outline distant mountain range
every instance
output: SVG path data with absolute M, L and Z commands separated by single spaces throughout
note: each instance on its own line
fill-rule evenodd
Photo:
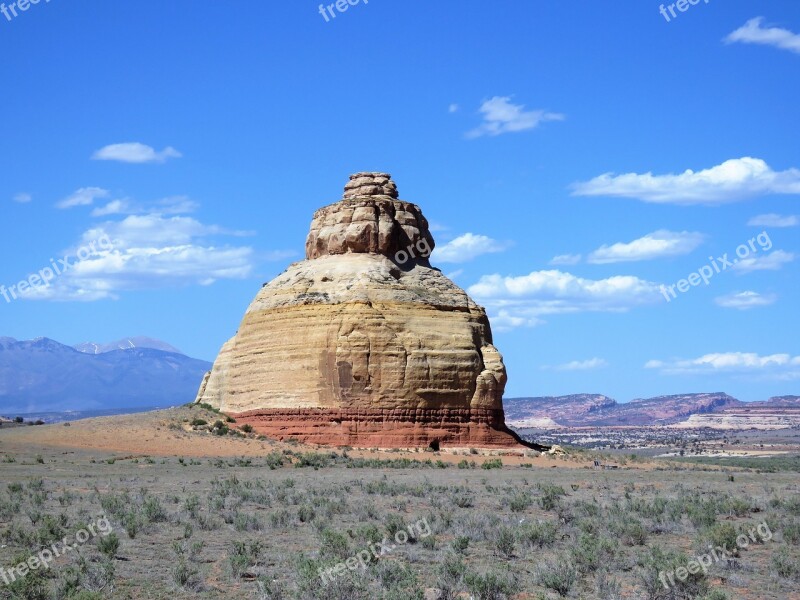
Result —
M 73 348 L 47 338 L 23 341 L 0 336 L 0 415 L 11 416 L 21 413 L 132 409 L 160 406 L 165 407 L 178 405 L 193 401 L 204 375 L 213 366 L 208 362 L 187 357 L 168 344 L 148 338 L 135 337 L 110 344 L 85 343 Z
M 727 410 L 744 407 L 753 408 L 800 408 L 800 396 L 786 396 L 774 397 L 762 402 L 743 402 L 724 393 L 699 393 L 663 396 L 644 399 L 636 399 L 626 403 L 618 403 L 609 397 L 598 394 L 581 394 L 553 397 L 507 398 L 503 400 L 507 424 L 518 428 L 563 426 L 570 427 L 637 426 L 668 425 L 684 421 L 693 415 L 722 413 Z
M 46 422 L 57 420 L 52 414 L 79 410 L 83 415 L 100 412 L 112 414 L 179 405 L 193 400 L 205 374 L 213 366 L 209 362 L 188 357 L 169 344 L 148 337 L 133 337 L 106 344 L 87 342 L 71 347 L 46 338 L 24 341 L 0 336 L 0 416 L 9 417 L 25 414 L 47 415 Z M 581 394 L 553 397 L 505 398 L 504 403 L 506 422 L 512 427 L 584 427 L 667 425 L 685 421 L 696 415 L 727 415 L 741 408 L 772 413 L 777 409 L 800 409 L 800 396 L 778 396 L 762 402 L 742 402 L 724 393 L 694 393 L 633 400 L 623 404 L 601 394 Z M 63 418 L 75 419 L 74 414 Z

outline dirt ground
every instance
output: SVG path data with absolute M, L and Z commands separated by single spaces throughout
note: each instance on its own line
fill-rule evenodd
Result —
M 526 450 L 510 452 L 463 449 L 439 452 L 320 448 L 192 429 L 196 418 L 212 424 L 220 415 L 186 407 L 167 411 L 36 427 L 0 428 L 0 570 L 0 600 L 251 598 L 258 600 L 425 600 L 429 599 L 544 600 L 571 598 L 594 600 L 798 600 L 800 584 L 800 483 L 796 473 L 621 459 L 614 470 L 594 470 L 592 460 L 609 458 L 578 450 L 557 458 Z M 64 539 L 71 543 L 81 532 L 101 524 L 109 527 L 53 561 L 48 569 L 36 569 L 6 585 L 2 574 Z M 682 582 L 674 575 L 708 553 L 709 544 L 733 551 Z M 668 591 L 658 579 L 661 573 L 676 581 Z

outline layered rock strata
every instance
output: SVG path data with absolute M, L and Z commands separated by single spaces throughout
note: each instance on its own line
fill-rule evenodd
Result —
M 324 444 L 364 447 L 467 446 L 500 447 L 517 445 L 520 439 L 505 426 L 502 399 L 507 374 L 500 354 L 492 344 L 490 324 L 483 308 L 427 261 L 435 243 L 419 206 L 397 199 L 397 188 L 387 173 L 359 173 L 351 177 L 342 200 L 315 212 L 306 244 L 306 260 L 294 264 L 262 288 L 246 312 L 237 335 L 225 344 L 198 394 L 198 402 L 206 402 L 268 436 Z

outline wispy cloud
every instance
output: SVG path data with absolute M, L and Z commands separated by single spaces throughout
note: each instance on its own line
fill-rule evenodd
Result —
M 523 309 L 513 310 L 499 309 L 491 318 L 491 324 L 494 331 L 503 332 L 522 327 L 534 327 L 545 322 L 544 320 Z
M 543 370 L 566 371 L 579 371 L 599 369 L 608 366 L 608 362 L 603 359 L 595 357 L 587 360 L 579 361 L 578 360 L 558 365 L 545 365 L 540 368 Z
M 468 292 L 491 311 L 493 327 L 499 319 L 506 327 L 533 326 L 541 323 L 543 315 L 585 312 L 625 312 L 635 307 L 657 303 L 663 300 L 657 284 L 632 276 L 614 276 L 604 279 L 594 280 L 582 278 L 557 270 L 546 270 L 515 277 L 496 274 L 482 276 L 478 282 L 468 288 Z
M 161 214 L 185 214 L 194 212 L 198 209 L 198 204 L 187 196 L 172 196 L 163 199 L 157 202 L 153 210 Z
M 712 353 L 693 359 L 649 360 L 644 367 L 648 369 L 656 369 L 665 374 L 673 375 L 731 373 L 738 375 L 758 375 L 776 379 L 793 379 L 800 378 L 800 356 L 792 356 L 788 354 L 776 354 L 761 356 L 756 353 L 726 352 L 724 353 Z
M 573 196 L 603 196 L 631 198 L 653 203 L 693 205 L 691 204 L 723 204 L 773 194 L 800 194 L 800 170 L 793 168 L 778 172 L 773 170 L 761 159 L 745 157 L 726 161 L 719 165 L 697 172 L 690 169 L 680 174 L 654 175 L 650 172 L 642 174 L 633 173 L 621 174 L 606 173 L 586 182 L 572 184 Z
M 549 263 L 550 265 L 555 266 L 569 266 L 579 264 L 582 258 L 582 254 L 566 254 L 555 256 Z
M 765 295 L 754 291 L 743 291 L 733 293 L 715 298 L 716 305 L 726 308 L 731 308 L 741 310 L 746 310 L 758 307 L 762 307 L 771 305 L 777 300 L 777 296 L 770 294 Z
M 17 193 L 12 198 L 14 202 L 21 203 L 28 203 L 32 201 L 32 195 L 28 193 Z
M 747 224 L 749 226 L 778 228 L 793 227 L 800 225 L 800 217 L 793 215 L 784 216 L 772 213 L 771 213 L 756 216 L 750 219 Z
M 97 187 L 85 187 L 77 190 L 67 197 L 58 202 L 56 206 L 62 209 L 71 208 L 77 206 L 83 206 L 92 205 L 96 199 L 101 199 L 106 198 L 110 195 L 110 191 Z
M 502 252 L 508 247 L 508 244 L 500 242 L 487 236 L 467 233 L 457 237 L 444 245 L 438 246 L 433 250 L 432 261 L 443 263 L 462 263 L 470 261 L 483 254 Z
M 764 17 L 758 17 L 748 20 L 747 23 L 727 36 L 724 41 L 728 43 L 741 43 L 766 45 L 793 52 L 800 53 L 800 35 L 786 29 L 775 27 L 763 27 Z
M 776 271 L 781 269 L 785 265 L 795 260 L 795 254 L 781 250 L 777 250 L 769 254 L 758 255 L 738 260 L 732 268 L 739 274 L 743 274 L 758 271 Z
M 695 250 L 704 240 L 703 234 L 695 232 L 673 232 L 665 230 L 660 230 L 628 243 L 621 242 L 610 245 L 604 245 L 590 254 L 587 260 L 592 264 L 605 264 L 623 262 L 630 262 L 685 255 Z
M 136 142 L 128 142 L 108 145 L 96 151 L 91 158 L 94 160 L 103 160 L 137 164 L 150 163 L 162 163 L 171 158 L 180 158 L 182 154 L 172 147 L 167 147 L 160 151 L 157 151 L 150 146 Z
M 524 105 L 516 105 L 511 103 L 511 98 L 495 96 L 483 103 L 479 110 L 483 117 L 483 123 L 478 127 L 468 132 L 465 137 L 474 138 L 485 136 L 495 136 L 507 133 L 519 132 L 534 129 L 544 122 L 553 121 L 559 121 L 565 118 L 563 114 L 551 112 L 544 110 L 525 110 Z
M 458 112 L 459 108 L 459 105 L 455 103 L 451 103 L 448 108 L 448 112 L 452 114 Z
M 96 208 L 92 211 L 91 216 L 94 217 L 99 217 L 120 214 L 124 214 L 130 212 L 131 208 L 129 201 L 126 199 L 117 199 L 106 204 L 105 206 Z
M 188 214 L 196 211 L 199 205 L 188 197 L 183 195 L 167 197 L 154 202 L 139 203 L 127 198 L 116 199 L 94 209 L 91 213 L 91 217 L 102 217 L 114 215 L 132 215 L 137 214 L 142 215 L 149 214 L 172 215 Z M 81 204 L 87 204 L 86 200 L 93 195 L 80 189 Z M 94 198 L 100 198 L 99 194 L 94 194 Z

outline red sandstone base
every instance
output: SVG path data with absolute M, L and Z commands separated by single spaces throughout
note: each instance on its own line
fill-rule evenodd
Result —
M 539 449 L 536 445 L 525 442 L 514 432 L 505 426 L 503 410 L 426 409 L 416 410 L 387 409 L 262 409 L 240 413 L 230 413 L 239 424 L 250 424 L 256 432 L 278 440 L 293 438 L 303 442 L 339 446 L 397 448 L 422 447 L 492 447 L 505 448 L 522 446 Z

